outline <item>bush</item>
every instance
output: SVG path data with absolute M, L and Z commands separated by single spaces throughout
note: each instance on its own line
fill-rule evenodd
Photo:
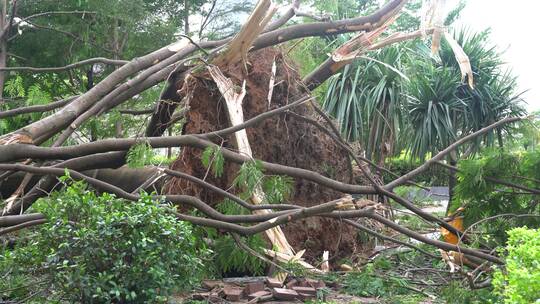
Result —
M 508 232 L 509 237 L 506 249 L 507 253 L 506 260 L 506 272 L 498 270 L 494 275 L 493 284 L 496 293 L 504 299 L 504 303 L 521 304 L 536 303 L 540 303 L 540 229 L 515 228 Z
M 76 183 L 64 190 L 38 202 L 35 208 L 46 215 L 49 222 L 38 229 L 29 243 L 7 253 L 14 256 L 14 262 L 19 268 L 29 270 L 32 277 L 47 282 L 49 301 L 57 297 L 70 302 L 97 303 L 152 303 L 164 301 L 172 291 L 189 287 L 199 279 L 203 269 L 202 258 L 207 254 L 206 250 L 196 248 L 190 224 L 178 220 L 145 194 L 138 202 L 130 202 L 116 198 L 108 193 L 98 196 L 80 183 Z
M 513 228 L 525 226 L 530 227 L 540 227 L 540 204 L 535 203 L 537 198 L 526 191 L 522 191 L 493 182 L 484 178 L 489 177 L 524 186 L 533 189 L 537 189 L 540 176 L 540 150 L 520 153 L 497 150 L 484 152 L 475 158 L 460 161 L 458 165 L 460 171 L 457 175 L 458 181 L 455 190 L 455 195 L 451 204 L 451 211 L 455 210 L 460 207 L 464 207 L 464 223 L 466 227 L 489 217 L 496 217 L 491 220 L 482 222 L 474 227 L 477 236 L 483 243 L 493 246 L 506 243 L 507 239 L 507 232 Z M 534 216 L 510 217 L 499 217 L 495 216 L 508 213 L 524 215 L 529 214 Z

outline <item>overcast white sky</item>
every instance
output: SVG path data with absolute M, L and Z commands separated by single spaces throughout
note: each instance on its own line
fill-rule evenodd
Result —
M 492 41 L 503 49 L 507 49 L 504 55 L 505 60 L 519 78 L 520 90 L 530 90 L 523 95 L 529 111 L 540 110 L 540 87 L 538 74 L 540 73 L 540 44 L 538 31 L 540 27 L 540 0 L 467 0 L 467 5 L 461 17 L 460 24 L 466 24 L 476 30 L 482 30 L 489 27 L 492 29 Z M 450 2 L 459 2 L 456 0 L 450 0 Z

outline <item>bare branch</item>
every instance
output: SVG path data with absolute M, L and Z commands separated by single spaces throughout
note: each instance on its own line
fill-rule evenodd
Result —
M 125 60 L 115 60 L 102 57 L 93 58 L 84 60 L 64 66 L 60 67 L 8 67 L 0 68 L 0 71 L 27 71 L 35 73 L 54 72 L 59 72 L 80 67 L 81 66 L 93 64 L 100 63 L 117 66 L 121 66 L 129 62 Z
M 470 249 L 472 248 L 461 247 L 448 243 L 436 240 L 434 240 L 415 232 L 404 227 L 400 226 L 392 221 L 385 218 L 376 214 L 369 215 L 369 217 L 379 222 L 392 229 L 417 240 L 423 243 L 429 244 L 446 251 L 453 251 L 460 252 L 486 260 L 499 264 L 504 264 L 503 260 L 497 257 L 490 255 L 478 250 Z
M 68 104 L 75 99 L 80 96 L 73 96 L 68 98 L 56 101 L 48 104 L 42 105 L 37 105 L 25 107 L 18 108 L 1 112 L 0 113 L 0 118 L 5 118 L 23 114 L 50 111 L 64 106 Z
M 51 11 L 47 12 L 44 12 L 35 14 L 25 17 L 21 18 L 16 24 L 20 24 L 28 20 L 44 16 L 56 15 L 69 14 L 83 14 L 81 15 L 90 14 L 95 14 L 95 12 L 85 11 Z M 9 28 L 5 27 L 0 34 L 0 39 L 2 39 L 7 33 Z M 13 18 L 16 15 L 12 13 Z
M 527 194 L 540 194 L 540 190 L 538 189 L 531 188 L 518 184 L 510 182 L 496 178 L 488 176 L 484 176 L 483 178 L 487 181 L 513 188 L 522 190 L 527 192 Z M 459 172 L 461 171 L 458 167 L 452 166 L 439 161 L 435 163 L 447 169 L 452 171 Z
M 443 150 L 427 161 L 419 167 L 404 175 L 391 182 L 384 186 L 384 188 L 390 190 L 405 183 L 407 181 L 424 172 L 431 166 L 441 160 L 452 151 L 459 147 L 461 145 L 496 128 L 500 126 L 518 121 L 525 119 L 522 117 L 509 117 L 498 121 L 464 137 L 455 142 Z
M 0 236 L 4 235 L 8 233 L 20 230 L 25 228 L 43 224 L 47 222 L 47 220 L 45 219 L 38 219 L 30 221 L 24 222 L 20 224 L 6 228 L 0 230 Z

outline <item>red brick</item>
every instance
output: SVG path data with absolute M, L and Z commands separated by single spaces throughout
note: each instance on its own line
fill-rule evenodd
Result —
M 248 299 L 251 300 L 255 299 L 256 298 L 262 298 L 267 296 L 271 296 L 271 292 L 264 290 L 262 290 L 248 295 Z
M 272 288 L 272 293 L 275 298 L 279 300 L 287 301 L 294 300 L 298 298 L 299 298 L 299 294 L 295 291 L 291 289 L 277 288 Z
M 273 288 L 279 288 L 283 286 L 282 282 L 281 281 L 274 278 L 267 278 L 266 283 L 268 287 Z
M 244 290 L 246 295 L 252 294 L 257 292 L 262 291 L 265 289 L 265 286 L 263 282 L 259 281 L 255 282 L 253 282 L 247 283 Z
M 316 295 L 317 293 L 316 289 L 311 287 L 306 287 L 296 286 L 292 288 L 295 291 L 299 293 L 309 294 L 312 295 Z
M 232 301 L 238 301 L 242 298 L 243 290 L 240 288 L 238 288 L 226 286 L 224 290 L 225 296 L 227 300 Z

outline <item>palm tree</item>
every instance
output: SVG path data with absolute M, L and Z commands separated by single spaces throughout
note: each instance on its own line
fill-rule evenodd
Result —
M 348 140 L 361 142 L 367 157 L 381 163 L 387 157 L 406 149 L 411 157 L 423 159 L 429 154 L 436 153 L 460 137 L 466 135 L 505 117 L 525 114 L 520 94 L 516 94 L 516 79 L 509 72 L 504 70 L 500 52 L 493 46 L 489 44 L 489 31 L 471 34 L 469 30 L 465 29 L 454 33 L 455 40 L 460 44 L 470 60 L 474 77 L 474 88 L 470 87 L 460 79 L 461 72 L 450 45 L 443 41 L 438 56 L 433 56 L 425 42 L 391 47 L 369 55 L 371 60 L 364 59 L 346 68 L 342 72 L 331 79 L 323 106 L 325 110 L 339 121 L 342 133 Z M 481 146 L 502 145 L 503 135 L 511 126 L 505 126 L 488 133 L 470 145 L 463 147 L 448 160 L 454 165 L 460 155 L 470 156 Z M 398 70 L 403 72 L 409 77 L 402 77 Z
M 351 65 L 345 67 L 343 71 L 330 79 L 327 93 L 323 105 L 324 109 L 339 121 L 341 131 L 347 140 L 361 142 L 367 158 L 380 162 L 400 148 L 395 146 L 396 142 L 401 142 L 398 138 L 404 114 L 401 110 L 403 99 L 403 75 L 398 71 L 402 65 L 402 47 L 396 46 L 391 46 L 370 55 L 370 59 L 362 59 Z

